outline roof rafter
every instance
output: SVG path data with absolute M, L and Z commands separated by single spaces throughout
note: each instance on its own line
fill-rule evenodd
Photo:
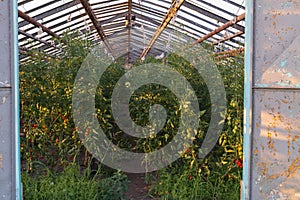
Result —
M 185 0 L 181 0 L 177 1 L 178 0 L 173 0 L 172 4 L 167 13 L 164 17 L 161 24 L 156 30 L 156 31 L 153 36 L 149 43 L 142 53 L 141 52 L 140 58 L 145 58 L 147 54 L 148 54 L 155 42 L 163 31 L 164 30 L 180 8 L 182 4 L 183 4 Z
M 187 1 L 185 4 L 185 8 L 186 7 L 195 11 L 211 18 L 217 20 L 217 21 L 225 24 L 227 21 L 228 23 L 228 19 L 226 19 L 218 15 L 211 12 L 200 7 L 198 7 L 194 5 Z M 233 24 L 233 26 L 232 27 L 240 31 L 244 31 L 245 28 L 242 26 L 238 24 Z
M 127 23 L 126 21 L 128 30 L 127 33 L 128 34 L 127 37 L 128 43 L 127 48 L 127 52 L 126 63 L 125 68 L 129 69 L 131 67 L 130 62 L 130 52 L 131 44 L 130 46 L 131 40 L 131 30 L 133 26 L 132 21 L 132 0 L 128 0 L 128 8 L 127 21 L 128 19 Z
M 245 33 L 240 31 L 234 34 L 232 34 L 221 39 L 219 41 L 213 42 L 213 45 L 215 45 L 226 41 L 234 38 L 243 34 Z
M 215 57 L 217 58 L 215 59 L 221 59 L 231 57 L 235 57 L 241 53 L 244 52 L 245 49 L 243 47 L 241 48 L 236 49 L 220 52 L 219 52 L 214 55 L 219 55 Z
M 40 28 L 45 32 L 54 37 L 60 40 L 61 40 L 60 36 L 55 33 L 48 28 L 43 25 L 32 18 L 26 14 L 19 10 L 18 11 L 18 16 L 29 22 L 34 25 Z
M 113 21 L 117 19 L 122 18 L 122 20 L 124 16 L 125 17 L 127 13 L 127 10 L 126 12 L 120 13 L 117 14 L 107 19 L 101 21 L 101 24 L 105 24 Z
M 54 14 L 58 13 L 67 9 L 73 6 L 75 6 L 80 3 L 79 0 L 75 0 L 73 1 L 72 1 L 63 5 L 59 6 L 45 12 L 39 14 L 33 17 L 32 18 L 37 21 L 50 16 Z M 21 27 L 27 25 L 28 23 L 27 21 L 23 21 L 17 24 Z M 70 13 L 78 11 L 80 9 L 77 9 L 69 13 L 66 14 L 70 14 Z M 61 15 L 60 17 L 62 17 Z
M 36 36 L 31 35 L 33 34 L 26 33 L 26 32 L 19 29 L 18 28 L 18 32 L 23 35 L 27 37 L 28 38 L 30 38 L 46 45 L 50 47 L 58 48 L 59 50 L 59 48 L 52 44 L 46 41 L 36 37 Z
M 106 35 L 105 35 L 103 30 L 97 19 L 97 18 L 92 9 L 90 5 L 87 1 L 88 0 L 80 0 L 81 3 L 87 13 L 93 24 L 93 25 L 97 31 L 98 34 L 101 39 L 104 43 L 108 50 L 112 55 L 115 59 L 115 54 L 112 49 L 110 44 L 109 43 L 106 39 Z
M 26 56 L 30 56 L 37 57 L 38 55 L 37 53 L 33 52 L 29 49 L 25 47 L 19 47 L 20 56 L 19 57 L 20 60 L 25 58 Z M 50 61 L 50 58 L 55 59 L 56 59 L 58 58 L 54 56 L 49 54 L 44 54 L 43 56 L 43 60 L 44 59 L 48 61 Z M 41 52 L 40 50 L 39 52 Z
M 237 23 L 245 19 L 245 13 L 242 14 L 236 17 L 232 20 L 228 21 L 228 22 L 221 26 L 204 36 L 195 41 L 195 45 L 196 43 L 200 43 L 216 34 Z
M 241 48 L 229 50 L 228 51 L 224 51 L 215 53 L 215 55 L 223 55 L 235 53 L 240 53 L 244 51 L 245 49 L 246 48 L 242 47 Z

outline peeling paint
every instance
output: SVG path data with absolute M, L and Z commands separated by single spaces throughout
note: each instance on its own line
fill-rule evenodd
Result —
M 278 189 L 275 189 L 271 190 L 271 191 L 269 195 L 267 198 L 267 200 L 288 200 L 288 195 L 287 195 L 283 193 Z
M 255 93 L 255 104 L 259 109 L 255 110 L 257 115 L 254 120 L 254 127 L 253 158 L 255 175 L 253 180 L 252 187 L 255 188 L 255 199 L 283 199 L 287 197 L 290 199 L 290 191 L 285 188 L 279 188 L 278 186 L 284 182 L 289 183 L 291 177 L 300 177 L 296 172 L 300 169 L 300 164 L 298 156 L 300 152 L 300 128 L 299 124 L 300 114 L 300 108 L 298 105 L 300 101 L 300 94 L 297 90 L 293 91 L 277 90 L 273 91 L 269 89 L 267 90 L 260 90 Z
M 4 81 L 0 81 L 0 88 L 3 87 L 11 87 L 11 85 L 7 79 L 6 81 L 2 82 Z
M 6 102 L 6 97 L 4 95 L 2 98 L 2 104 L 5 104 Z
M 258 87 L 263 87 L 261 88 L 265 87 L 268 87 L 268 84 L 263 84 L 259 83 L 255 85 Z
M 281 10 L 282 9 L 286 9 L 292 7 L 292 3 L 290 2 L 286 2 L 284 3 L 280 3 Z
M 290 72 L 284 73 L 284 75 L 288 77 L 289 77 L 289 78 L 293 76 Z
M 287 63 L 287 61 L 285 60 L 283 61 L 281 61 L 280 65 L 281 67 L 285 67 Z

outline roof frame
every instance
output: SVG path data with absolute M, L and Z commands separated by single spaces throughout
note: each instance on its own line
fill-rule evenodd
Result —
M 37 41 L 46 45 L 50 47 L 59 48 L 57 47 L 56 46 L 52 44 L 47 41 L 40 39 L 28 33 L 26 33 L 26 32 L 19 29 L 18 28 L 18 32 L 23 35 L 27 37 Z
M 126 69 L 130 69 L 131 68 L 130 57 L 131 38 L 131 30 L 133 26 L 132 17 L 132 0 L 128 0 L 128 12 L 126 21 L 127 27 L 127 31 L 128 29 L 127 34 L 128 34 L 127 39 L 128 40 L 127 51 L 126 62 L 125 67 Z
M 56 38 L 60 40 L 61 40 L 60 36 L 55 33 L 48 28 L 43 25 L 35 20 L 31 18 L 31 17 L 19 10 L 18 11 L 18 16 L 29 22 L 37 27 L 42 29 L 43 31 Z
M 146 56 L 149 52 L 157 39 L 163 31 L 167 26 L 172 19 L 176 14 L 177 12 L 185 1 L 186 0 L 174 0 L 171 5 L 167 13 L 164 17 L 160 26 L 158 27 L 157 27 L 156 31 L 153 36 L 149 43 L 142 53 L 141 52 L 140 58 L 142 59 L 146 57 Z
M 198 7 L 192 4 L 187 1 L 184 5 L 184 6 L 200 13 L 211 18 L 224 24 L 228 22 L 228 20 L 218 15 L 212 13 L 200 7 Z M 240 31 L 244 32 L 245 30 L 246 29 L 242 26 L 238 24 L 234 24 L 232 27 Z
M 164 50 L 169 41 L 174 42 L 185 42 L 173 32 L 177 32 L 198 41 L 202 38 L 213 45 L 224 44 L 220 46 L 221 51 L 240 48 L 244 42 L 244 29 L 245 24 L 231 19 L 236 16 L 235 12 L 240 14 L 245 10 L 244 3 L 239 4 L 237 0 L 220 0 L 220 4 L 206 0 L 186 0 L 180 8 L 180 12 L 175 11 L 177 17 L 175 23 L 171 23 L 167 22 L 165 26 L 162 26 L 168 17 L 173 4 L 180 2 L 180 0 L 164 0 L 105 0 L 101 1 L 91 0 L 47 0 L 40 2 L 37 0 L 19 0 L 20 10 L 32 20 L 26 20 L 20 14 L 19 23 L 19 45 L 23 48 L 42 50 L 46 53 L 58 55 L 65 45 L 62 42 L 56 45 L 52 43 L 53 37 L 59 39 L 66 29 L 75 30 L 86 33 L 77 37 L 96 43 L 103 41 L 109 53 L 124 56 L 126 63 L 129 64 L 142 56 L 145 51 L 151 55 L 160 55 Z M 135 25 L 126 26 L 124 18 L 128 15 L 136 15 Z M 93 16 L 87 12 L 87 10 L 82 1 L 86 2 Z M 229 21 L 236 21 L 227 27 Z M 226 9 L 225 5 L 231 9 Z M 42 29 L 44 33 L 40 34 Z
M 109 43 L 106 39 L 106 35 L 105 35 L 103 30 L 97 19 L 97 18 L 92 9 L 90 5 L 87 0 L 80 0 L 81 3 L 89 17 L 93 24 L 93 25 L 97 31 L 98 34 L 100 38 L 101 38 L 108 50 L 112 55 L 115 59 L 115 54 Z
M 201 38 L 200 38 L 196 41 L 194 42 L 196 43 L 200 43 L 212 36 L 231 26 L 245 19 L 245 13 L 244 13 L 240 15 L 234 18 L 234 19 L 227 22 L 223 25 L 214 30 Z
M 234 38 L 243 34 L 245 33 L 240 31 L 234 34 L 232 34 L 221 39 L 219 41 L 213 42 L 213 45 L 216 45 L 220 43 L 224 42 L 228 40 L 230 40 Z
M 48 11 L 37 15 L 33 17 L 32 18 L 37 21 L 50 16 L 57 13 L 65 10 L 72 7 L 80 4 L 79 0 L 75 0 L 60 6 L 56 7 Z M 26 21 L 23 21 L 18 23 L 19 27 L 26 26 L 24 25 L 30 24 Z M 64 16 L 69 15 L 75 11 L 71 11 L 73 12 L 67 12 L 69 13 L 62 16 Z M 82 9 L 83 8 L 78 8 L 75 12 Z M 61 15 L 60 17 L 62 17 Z

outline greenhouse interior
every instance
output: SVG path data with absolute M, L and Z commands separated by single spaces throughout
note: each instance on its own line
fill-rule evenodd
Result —
M 76 200 L 238 200 L 278 200 L 300 199 L 300 137 L 300 72 L 298 67 L 300 51 L 300 5 L 299 1 L 269 0 L 107 0 L 13 0 L 0 2 L 1 17 L 0 44 L 2 54 L 0 71 L 0 198 L 7 199 L 39 200 L 43 199 Z

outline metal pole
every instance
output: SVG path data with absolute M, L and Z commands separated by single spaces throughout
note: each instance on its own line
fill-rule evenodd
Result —
M 0 181 L 0 199 L 22 199 L 21 194 L 21 178 L 20 173 L 21 169 L 20 164 L 20 148 L 19 127 L 20 129 L 19 120 L 19 100 L 18 55 L 17 38 L 18 40 L 17 15 L 17 0 L 11 1 L 0 1 L 0 12 L 2 16 L 0 19 L 0 27 L 1 25 L 0 34 L 0 50 L 2 54 L 0 60 Z
M 250 200 L 250 190 L 251 192 L 250 185 L 250 170 L 252 142 L 251 138 L 252 138 L 251 132 L 252 132 L 251 128 L 252 120 L 252 65 L 253 57 L 252 53 L 253 37 L 253 0 L 248 0 L 246 7 L 246 13 L 247 15 L 245 20 L 246 24 L 245 35 L 245 43 L 249 45 L 245 45 L 244 76 L 244 116 L 243 139 L 243 175 L 241 187 L 241 200 Z

